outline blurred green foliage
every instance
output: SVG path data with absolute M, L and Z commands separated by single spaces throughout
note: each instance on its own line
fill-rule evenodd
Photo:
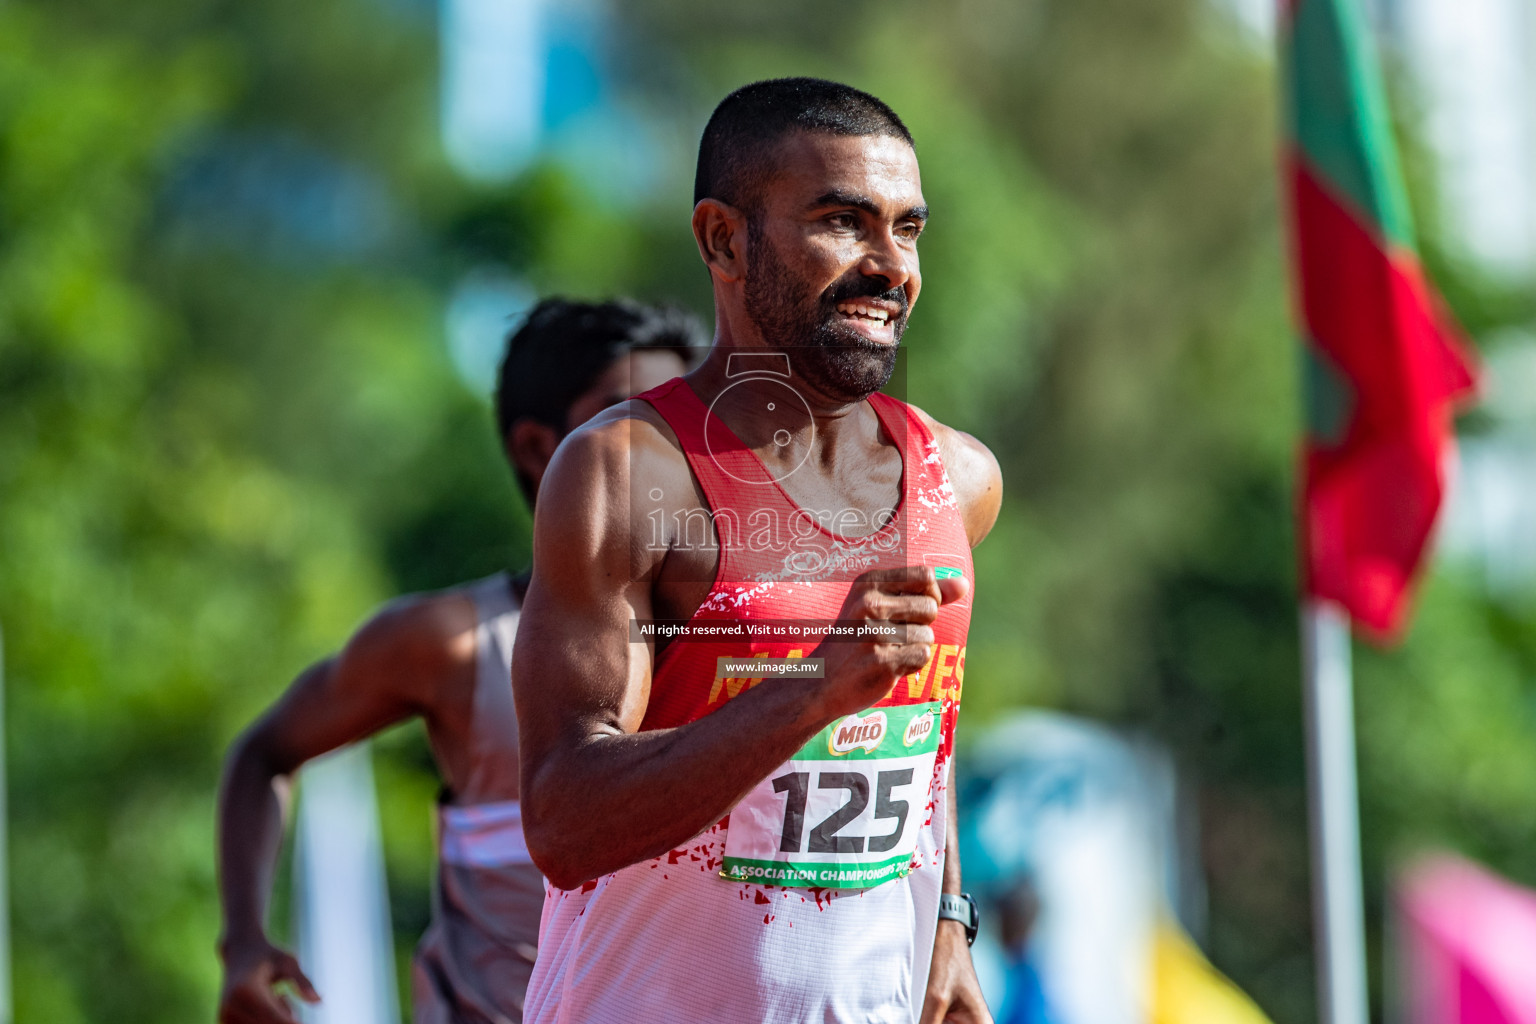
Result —
M 453 375 L 442 339 L 442 303 L 459 274 L 492 262 L 545 291 L 671 299 L 709 312 L 707 285 L 687 232 L 691 147 L 711 104 L 729 88 L 757 77 L 808 72 L 853 82 L 887 98 L 915 130 L 934 221 L 923 242 L 925 289 L 909 335 L 908 397 L 992 445 L 1009 488 L 1002 520 L 982 551 L 967 697 L 969 729 L 1004 708 L 1038 704 L 1091 714 L 1161 738 L 1199 794 L 1212 958 L 1283 1024 L 1313 1019 L 1291 512 L 1296 399 L 1274 181 L 1274 73 L 1268 55 L 1202 0 L 964 0 L 941 14 L 930 5 L 795 1 L 730 9 L 693 0 L 637 1 L 612 28 L 616 88 L 670 146 L 654 195 L 638 204 L 605 193 L 557 154 L 505 187 L 472 186 L 447 169 L 438 147 L 435 12 L 409 0 L 233 5 L 211 0 L 16 0 L 0 6 L 0 625 L 5 629 L 17 1020 L 53 1024 L 211 1020 L 217 976 L 212 811 L 219 760 L 229 739 L 309 660 L 336 646 L 371 607 L 394 592 L 449 584 L 523 559 L 528 521 L 500 464 L 488 408 Z M 1475 579 L 1446 571 L 1432 581 L 1405 646 L 1359 657 L 1361 779 L 1371 920 L 1381 920 L 1383 872 L 1416 843 L 1451 843 L 1528 882 L 1536 881 L 1536 768 L 1530 758 L 1536 639 L 1528 609 L 1490 602 Z M 430 761 L 418 729 L 386 736 L 377 756 L 399 956 L 406 958 L 428 914 Z M 1428 247 L 1451 302 L 1480 333 L 1531 317 L 1531 295 L 1482 281 Z M 1418 160 L 1413 190 L 1422 203 L 1433 178 Z

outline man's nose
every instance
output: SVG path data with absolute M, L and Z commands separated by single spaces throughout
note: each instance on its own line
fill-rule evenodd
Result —
M 886 291 L 905 286 L 912 275 L 912 268 L 909 263 L 910 255 L 898 244 L 894 234 L 887 230 L 878 233 L 871 241 L 858 269 L 866 276 L 883 278 L 888 282 Z

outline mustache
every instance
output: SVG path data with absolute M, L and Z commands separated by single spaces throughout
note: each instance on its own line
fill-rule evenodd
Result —
M 896 303 L 899 308 L 898 319 L 904 319 L 908 313 L 908 299 L 905 289 L 901 287 L 887 288 L 883 286 L 887 283 L 878 277 L 866 277 L 862 275 L 835 285 L 826 292 L 823 301 L 829 309 L 843 302 L 866 298 Z

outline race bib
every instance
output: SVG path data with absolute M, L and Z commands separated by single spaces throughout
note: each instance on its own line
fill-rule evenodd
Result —
M 835 888 L 866 888 L 907 875 L 924 818 L 940 739 L 941 704 L 931 703 L 873 709 L 838 720 L 812 738 L 796 755 L 759 784 L 731 811 L 721 874 L 724 878 L 772 885 Z

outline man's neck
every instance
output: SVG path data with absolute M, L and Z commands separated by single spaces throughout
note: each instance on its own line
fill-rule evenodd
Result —
M 846 438 L 860 435 L 872 426 L 866 399 L 830 398 L 795 373 L 792 360 L 785 364 L 788 370 L 762 368 L 763 359 L 729 361 L 731 355 L 761 356 L 765 350 L 746 352 L 715 349 L 702 365 L 687 375 L 686 380 L 703 402 L 749 447 L 759 452 L 808 445 L 814 448 L 835 447 Z

